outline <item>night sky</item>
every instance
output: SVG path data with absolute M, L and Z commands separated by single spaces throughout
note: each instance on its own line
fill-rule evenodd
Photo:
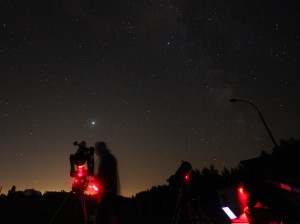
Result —
M 0 151 L 0 185 L 4 194 L 15 184 L 18 190 L 32 188 L 42 191 L 70 191 L 72 179 L 69 175 L 69 155 L 77 150 L 72 141 L 86 141 L 89 147 L 97 141 L 105 141 L 118 160 L 122 196 L 130 196 L 156 185 L 167 184 L 167 178 L 175 172 L 182 160 L 187 160 L 196 168 L 200 169 L 213 163 L 218 169 L 236 167 L 241 160 L 259 156 L 261 151 L 272 152 L 273 144 L 256 111 L 249 104 L 241 102 L 231 103 L 230 98 L 250 100 L 259 108 L 278 143 L 280 139 L 300 138 L 299 41 L 300 35 L 298 1 L 200 0 L 41 0 L 14 1 L 2 0 L 0 4 Z

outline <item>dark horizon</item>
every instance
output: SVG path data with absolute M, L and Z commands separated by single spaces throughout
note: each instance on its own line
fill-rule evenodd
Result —
M 149 189 L 142 191 L 131 197 L 115 196 L 114 199 L 113 214 L 118 223 L 177 223 L 192 223 L 191 220 L 199 220 L 203 223 L 257 223 L 253 219 L 267 224 L 275 222 L 288 223 L 298 223 L 300 219 L 298 215 L 300 208 L 300 202 L 298 196 L 300 188 L 298 163 L 300 154 L 300 139 L 289 139 L 280 142 L 279 146 L 274 148 L 272 153 L 261 152 L 260 156 L 242 161 L 238 167 L 230 170 L 225 169 L 220 172 L 212 165 L 201 170 L 192 167 L 188 161 L 182 161 L 179 167 L 169 176 L 167 185 L 153 186 Z M 7 196 L 0 194 L 0 208 L 4 215 L 0 219 L 8 220 L 12 223 L 26 222 L 37 223 L 64 223 L 72 221 L 72 223 L 81 223 L 83 218 L 81 209 L 86 210 L 87 220 L 94 220 L 98 203 L 97 196 L 85 194 L 76 190 L 69 192 L 47 192 L 43 194 L 33 189 L 22 192 L 13 187 Z M 232 211 L 232 215 L 226 215 L 228 210 Z M 86 201 L 79 206 L 80 199 Z M 187 217 L 183 211 L 189 211 Z

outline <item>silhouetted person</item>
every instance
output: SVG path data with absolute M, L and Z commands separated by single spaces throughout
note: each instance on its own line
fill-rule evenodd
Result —
M 117 165 L 117 160 L 107 147 L 105 142 L 97 142 L 95 145 L 95 154 L 99 156 L 100 161 L 98 169 L 95 178 L 99 181 L 100 185 L 100 201 L 97 213 L 96 223 L 102 224 L 113 223 L 114 216 L 113 211 L 115 200 L 115 198 L 118 193 L 119 183 Z

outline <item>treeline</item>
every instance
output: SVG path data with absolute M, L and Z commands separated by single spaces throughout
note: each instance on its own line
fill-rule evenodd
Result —
M 62 196 L 66 196 L 68 193 L 63 190 L 59 191 L 47 191 L 43 194 L 39 191 L 33 188 L 29 189 L 26 189 L 22 191 L 18 190 L 17 189 L 16 185 L 13 185 L 8 191 L 7 195 L 3 194 L 1 194 L 1 197 L 4 198 L 11 198 L 30 197 L 53 197 Z
M 132 199 L 135 204 L 135 209 L 137 213 L 163 215 L 171 217 L 180 197 L 184 197 L 184 200 L 188 200 L 197 211 L 197 213 L 202 213 L 212 221 L 218 222 L 224 218 L 222 215 L 220 203 L 220 198 L 218 193 L 218 189 L 228 186 L 239 181 L 240 177 L 243 172 L 243 168 L 240 166 L 230 169 L 224 168 L 220 173 L 212 163 L 209 167 L 205 167 L 200 170 L 196 168 L 192 170 L 186 184 L 173 186 L 170 182 L 171 176 L 168 178 L 169 184 L 167 185 L 155 186 L 148 190 L 137 193 Z M 182 208 L 188 204 L 181 204 Z
M 221 206 L 221 200 L 220 189 L 225 189 L 229 187 L 237 186 L 242 182 L 246 189 L 256 194 L 257 198 L 274 208 L 283 198 L 277 200 L 275 196 L 280 194 L 280 189 L 276 188 L 271 191 L 266 193 L 265 189 L 269 189 L 276 183 L 284 183 L 293 186 L 299 186 L 300 174 L 299 164 L 300 152 L 300 140 L 293 139 L 281 140 L 279 147 L 274 147 L 271 153 L 261 151 L 260 155 L 256 158 L 243 161 L 236 167 L 229 169 L 225 167 L 220 171 L 216 169 L 213 164 L 200 170 L 196 168 L 192 170 L 186 184 L 179 181 L 173 180 L 176 173 L 181 174 L 177 171 L 168 178 L 168 185 L 159 186 L 153 187 L 149 190 L 138 193 L 133 199 L 137 205 L 136 208 L 139 212 L 166 214 L 171 215 L 175 207 L 177 198 L 182 192 L 186 192 L 186 196 L 199 213 L 203 213 L 213 221 L 218 222 L 223 218 L 219 216 L 224 213 L 220 212 Z M 187 161 L 182 161 L 182 166 L 186 165 Z M 275 193 L 275 195 L 270 193 L 271 192 Z
M 198 213 L 203 214 L 216 223 L 225 218 L 220 216 L 224 214 L 221 210 L 221 199 L 219 194 L 219 190 L 231 186 L 235 186 L 241 182 L 245 182 L 250 179 L 256 183 L 258 183 L 263 180 L 270 180 L 282 181 L 287 184 L 299 184 L 300 174 L 300 170 L 298 166 L 300 155 L 300 140 L 292 139 L 281 141 L 279 147 L 275 147 L 271 153 L 261 152 L 257 158 L 242 161 L 237 167 L 229 169 L 225 167 L 220 171 L 216 169 L 214 165 L 200 169 L 194 168 L 190 170 L 188 178 L 182 182 L 174 181 L 174 174 L 166 178 L 169 184 L 156 186 L 141 192 L 130 198 L 126 198 L 120 196 L 116 198 L 117 201 L 115 210 L 116 214 L 124 219 L 131 220 L 127 217 L 135 217 L 136 220 L 139 217 L 160 217 L 161 220 L 168 221 L 172 215 L 178 201 L 178 198 L 184 194 L 185 200 L 188 200 Z M 58 201 L 57 206 L 69 193 L 64 191 L 56 192 L 45 192 L 44 194 L 34 189 L 29 189 L 22 191 L 17 191 L 16 186 L 12 186 L 7 195 L 1 195 L 1 197 L 10 198 L 37 197 L 47 201 Z M 91 205 L 93 205 L 91 196 L 86 196 Z M 189 162 L 183 161 L 181 165 L 187 165 Z M 180 206 L 185 206 L 185 203 Z

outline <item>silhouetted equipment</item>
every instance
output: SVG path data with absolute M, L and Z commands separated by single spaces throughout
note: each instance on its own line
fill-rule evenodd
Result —
M 300 155 L 300 145 L 298 140 L 290 143 L 282 143 L 280 147 L 275 147 L 271 154 L 264 153 L 259 157 L 242 161 L 240 162 L 244 169 L 242 178 L 245 188 L 249 193 L 249 201 L 248 205 L 250 209 L 252 207 L 258 202 L 260 202 L 268 207 L 268 211 L 273 220 L 279 220 L 285 222 L 299 223 L 300 221 L 299 215 L 300 211 L 300 201 L 298 197 L 300 190 L 300 171 L 299 167 Z
M 79 147 L 78 148 L 75 154 L 71 154 L 69 159 L 70 161 L 71 168 L 70 172 L 70 176 L 74 178 L 72 186 L 72 191 L 67 195 L 65 199 L 60 206 L 49 223 L 50 224 L 54 223 L 55 219 L 66 203 L 71 197 L 75 197 L 80 200 L 82 212 L 83 222 L 84 224 L 88 224 L 88 216 L 86 208 L 86 203 L 84 195 L 84 192 L 87 190 L 89 182 L 89 177 L 92 177 L 94 174 L 94 147 L 87 148 L 85 140 L 80 143 L 76 141 L 72 144 Z M 75 168 L 76 165 L 76 170 Z
M 175 174 L 171 176 L 168 180 L 170 187 L 178 191 L 178 195 L 174 211 L 172 217 L 172 224 L 192 224 L 201 223 L 203 224 L 210 223 L 208 219 L 204 214 L 200 214 L 198 209 L 192 201 L 192 196 L 190 193 L 190 182 L 193 177 L 192 176 L 193 171 L 190 163 L 186 161 L 182 161 L 181 165 L 175 173 Z
M 168 180 L 169 183 L 172 188 L 179 189 L 184 188 L 185 190 L 188 186 L 192 169 L 192 167 L 190 163 L 186 161 L 182 161 L 181 165 L 180 166 L 177 170 L 174 175 L 171 176 Z
M 94 174 L 94 148 L 92 147 L 88 148 L 85 141 L 82 141 L 82 142 L 78 144 L 78 142 L 76 141 L 72 143 L 74 144 L 72 145 L 78 146 L 78 148 L 75 154 L 71 154 L 70 156 L 71 170 L 70 174 L 72 178 L 73 177 L 76 175 L 76 171 L 74 165 L 79 166 L 81 166 L 87 163 L 87 171 L 88 176 L 93 176 Z

